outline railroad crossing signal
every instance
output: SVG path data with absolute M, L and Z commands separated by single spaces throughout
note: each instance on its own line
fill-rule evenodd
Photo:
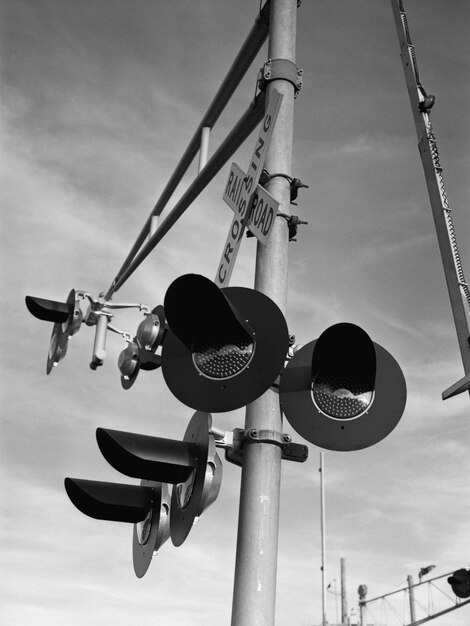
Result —
M 238 252 L 244 230 L 246 225 L 245 221 L 250 215 L 257 190 L 259 178 L 261 174 L 267 147 L 275 124 L 283 95 L 273 88 L 270 93 L 267 106 L 253 154 L 247 172 L 237 196 L 236 209 L 222 253 L 215 279 L 215 283 L 220 287 L 224 287 L 228 285 Z
M 200 275 L 190 274 L 177 278 L 167 290 L 164 301 L 164 307 L 169 328 L 162 345 L 162 372 L 168 387 L 179 400 L 188 406 L 201 411 L 222 412 L 237 409 L 253 401 L 264 393 L 273 383 L 282 370 L 288 349 L 288 333 L 286 321 L 278 306 L 264 294 L 255 290 L 241 287 L 231 287 L 220 289 L 210 280 Z
M 96 519 L 133 523 L 133 562 L 136 575 L 141 578 L 149 567 L 152 557 L 170 535 L 174 546 L 180 546 L 188 535 L 195 521 L 217 498 L 222 478 L 222 463 L 216 452 L 214 437 L 211 433 L 211 414 L 196 412 L 189 423 L 182 441 L 98 428 L 96 434 L 98 445 L 103 455 L 110 464 L 121 473 L 141 480 L 140 486 L 69 478 L 65 478 L 65 488 L 70 499 L 81 512 Z M 168 484 L 173 485 L 171 501 Z
M 470 598 L 470 570 L 462 568 L 453 573 L 447 580 L 451 586 L 454 593 L 457 597 L 462 598 Z
M 400 367 L 393 357 L 380 345 L 372 341 L 360 327 L 349 323 L 341 323 L 330 327 L 317 339 L 307 344 L 296 352 L 281 376 L 280 387 L 281 408 L 292 427 L 304 438 L 320 447 L 332 450 L 347 451 L 365 448 L 375 444 L 388 435 L 395 427 L 403 414 L 406 402 L 406 383 Z
M 78 331 L 83 320 L 83 315 L 79 305 L 79 301 L 82 296 L 81 292 L 77 292 L 72 288 L 67 298 L 66 302 L 61 302 L 29 296 L 25 298 L 26 306 L 32 315 L 41 320 L 52 322 L 53 326 L 47 360 L 46 372 L 49 374 L 59 361 L 65 357 L 67 350 L 69 338 Z

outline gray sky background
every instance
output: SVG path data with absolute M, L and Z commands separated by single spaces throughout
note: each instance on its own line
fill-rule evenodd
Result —
M 216 626 L 230 622 L 240 469 L 225 462 L 220 497 L 202 517 L 180 549 L 166 543 L 141 581 L 132 570 L 131 526 L 89 519 L 73 507 L 63 489 L 64 476 L 127 482 L 102 459 L 93 434 L 99 426 L 180 439 L 193 412 L 172 397 L 159 372 L 142 373 L 130 392 L 121 389 L 116 359 L 126 344 L 117 336 L 108 337 L 108 360 L 96 373 L 88 369 L 94 333 L 86 326 L 73 338 L 66 358 L 48 378 L 44 372 L 51 326 L 33 319 L 24 306 L 25 294 L 63 299 L 72 287 L 97 294 L 109 286 L 168 179 L 251 26 L 259 7 L 256 1 L 1 0 L 2 61 L 2 290 L 3 406 L 1 427 L 2 527 L 2 623 L 10 625 L 150 624 Z M 468 522 L 470 517 L 469 394 L 442 402 L 440 393 L 463 375 L 401 64 L 389 0 L 305 0 L 299 9 L 297 64 L 304 69 L 304 87 L 296 103 L 293 174 L 309 185 L 292 211 L 308 221 L 290 247 L 288 326 L 302 345 L 341 320 L 358 324 L 397 358 L 407 379 L 408 401 L 404 417 L 390 436 L 370 449 L 347 453 L 326 452 L 327 579 L 339 581 L 339 559 L 346 558 L 349 607 L 357 608 L 357 586 L 368 584 L 370 598 L 401 586 L 424 565 L 436 564 L 435 575 L 469 565 Z M 463 0 L 408 0 L 406 7 L 423 85 L 438 98 L 432 116 L 465 271 L 470 275 L 469 133 L 468 128 L 470 6 Z M 306 464 L 283 463 L 277 606 L 277 625 L 308 626 L 321 622 L 319 449 L 312 445 Z M 159 305 L 170 282 L 180 274 L 195 271 L 213 279 L 232 216 L 222 199 L 228 164 L 114 299 Z M 213 133 L 212 150 L 225 135 L 253 97 L 257 72 L 268 54 L 265 47 Z M 244 240 L 231 284 L 253 286 L 255 241 Z M 218 428 L 243 427 L 243 410 L 212 416 Z M 469 607 L 435 620 L 436 626 L 464 626 L 470 619 Z M 134 332 L 142 317 L 137 312 L 116 314 L 115 325 Z M 256 139 L 254 133 L 233 159 L 245 168 Z M 330 622 L 335 621 L 335 597 L 328 593 Z M 375 615 L 390 626 L 397 622 L 379 611 Z

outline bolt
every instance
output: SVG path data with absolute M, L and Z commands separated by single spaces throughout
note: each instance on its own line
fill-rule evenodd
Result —
M 258 431 L 255 429 L 251 429 L 249 433 L 249 436 L 253 438 L 257 438 L 258 436 Z
M 288 434 L 283 434 L 283 438 L 284 442 L 288 443 L 291 442 L 292 439 L 290 435 Z

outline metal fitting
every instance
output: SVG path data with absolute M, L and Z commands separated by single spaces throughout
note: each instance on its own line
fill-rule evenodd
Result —
M 289 235 L 289 242 L 292 241 L 296 242 L 297 241 L 296 237 L 299 225 L 305 225 L 309 223 L 301 220 L 298 216 L 294 215 L 289 215 L 279 212 L 278 211 L 277 216 L 286 219 L 288 225 Z
M 225 456 L 226 460 L 235 464 L 241 466 L 243 461 L 243 453 L 244 445 L 252 443 L 264 443 L 275 445 L 281 448 L 283 460 L 288 460 L 298 462 L 304 462 L 308 457 L 308 450 L 307 445 L 292 443 L 292 437 L 288 434 L 283 434 L 279 432 L 271 430 L 265 430 L 251 429 L 247 432 L 241 429 L 234 429 L 232 438 L 225 437 L 223 440 L 215 441 L 216 446 L 225 448 Z
M 287 59 L 268 59 L 264 64 L 260 71 L 258 82 L 259 90 L 265 91 L 267 83 L 273 80 L 283 79 L 289 81 L 294 87 L 296 99 L 303 85 L 303 69 L 299 69 L 293 62 Z

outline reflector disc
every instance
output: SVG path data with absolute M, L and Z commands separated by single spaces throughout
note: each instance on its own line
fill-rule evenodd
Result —
M 137 577 L 142 578 L 147 571 L 153 557 L 170 536 L 169 514 L 170 502 L 171 499 L 169 489 L 167 484 L 153 481 L 144 480 L 141 481 L 141 487 L 150 487 L 153 489 L 154 497 L 151 508 L 145 520 L 134 525 L 133 534 L 133 560 L 134 570 Z
M 220 488 L 222 477 L 222 463 L 216 452 L 214 437 L 209 433 L 212 422 L 210 414 L 197 411 L 193 416 L 186 430 L 183 441 L 196 443 L 198 450 L 197 466 L 194 475 L 190 477 L 186 484 L 176 485 L 173 490 L 171 503 L 170 524 L 171 539 L 175 546 L 179 546 L 184 542 L 190 531 L 196 518 L 216 499 Z
M 46 367 L 46 373 L 49 375 L 52 370 L 66 355 L 68 344 L 68 335 L 63 332 L 63 324 L 55 323 L 51 335 Z
M 69 338 L 78 331 L 81 325 L 83 316 L 79 305 L 75 290 L 73 288 L 68 295 L 66 303 L 61 306 L 68 307 L 69 314 L 65 320 L 61 322 L 55 322 L 52 330 L 46 368 L 47 375 L 51 372 L 53 367 L 57 365 L 59 361 L 65 357 L 67 350 Z

